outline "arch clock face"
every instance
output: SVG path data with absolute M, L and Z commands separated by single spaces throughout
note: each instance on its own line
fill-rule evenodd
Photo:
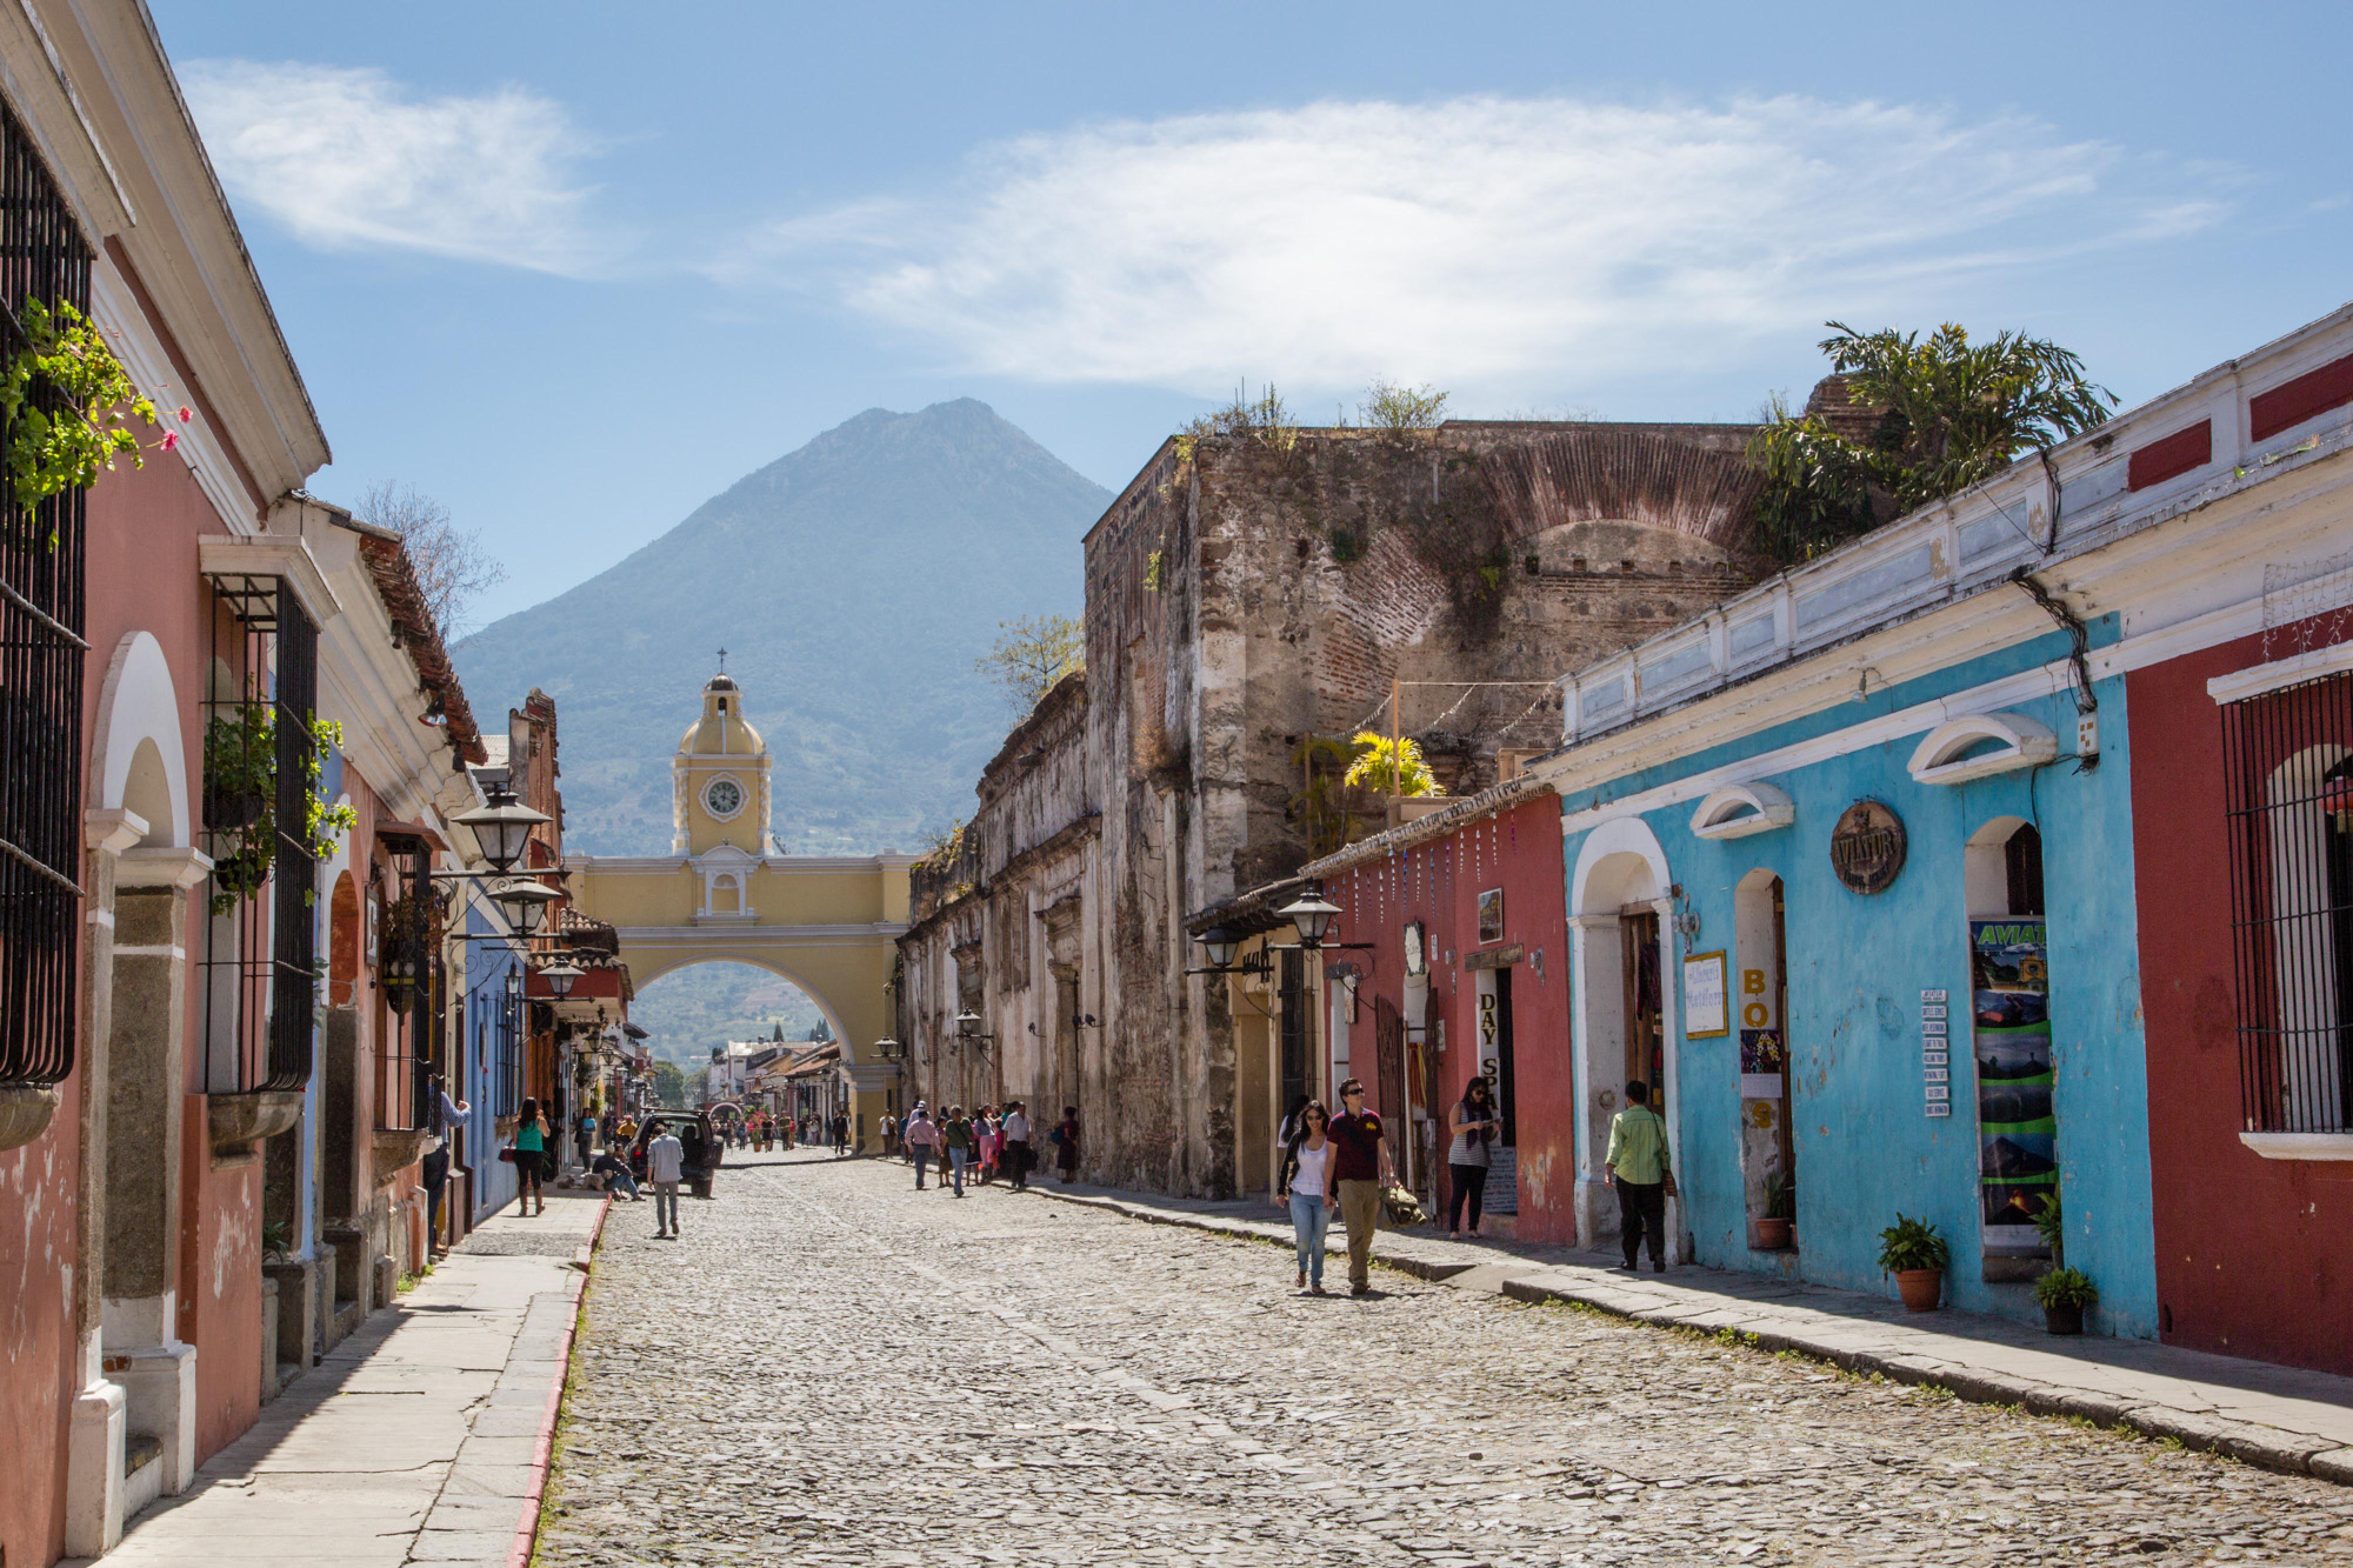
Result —
M 704 802 L 712 816 L 723 817 L 730 816 L 739 810 L 743 804 L 742 789 L 732 780 L 721 778 L 712 781 L 704 791 Z

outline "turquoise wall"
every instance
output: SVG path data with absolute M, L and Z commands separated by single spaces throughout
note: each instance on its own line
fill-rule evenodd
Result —
M 1799 1180 L 1799 1271 L 1806 1280 L 1894 1295 L 1894 1283 L 1876 1268 L 1877 1233 L 1901 1213 L 1934 1222 L 1953 1245 L 1946 1300 L 1961 1308 L 2040 1321 L 2030 1286 L 1983 1280 L 1978 1224 L 1976 1089 L 1968 1042 L 1970 973 L 1963 868 L 1967 839 L 1992 818 L 2012 816 L 2038 824 L 2044 846 L 2056 1105 L 2067 1261 L 2092 1275 L 2103 1296 L 2092 1321 L 2109 1333 L 2154 1338 L 2157 1327 L 2145 1065 L 2136 928 L 2124 685 L 2099 682 L 2101 757 L 2095 772 L 2074 771 L 2074 703 L 2066 696 L 2010 704 L 2061 737 L 2057 763 L 1957 785 L 1918 785 L 1905 769 L 1920 732 L 1786 773 L 1744 778 L 1776 784 L 1797 803 L 1792 826 L 1729 841 L 1704 841 L 1688 831 L 1695 798 L 1644 814 L 1702 929 L 1676 952 L 1728 949 L 1736 977 L 1733 889 L 1754 868 L 1769 869 L 1784 882 L 1793 1122 Z M 1750 1251 L 1742 1181 L 1736 1024 L 1733 1037 L 1677 1042 L 1683 1223 L 1706 1265 L 1778 1273 L 1785 1256 Z M 1936 675 L 1564 801 L 1569 812 L 1969 687 L 2063 653 L 2056 638 L 1957 665 Z M 1845 889 L 1831 869 L 1829 834 L 1841 812 L 1865 795 L 1892 806 L 1908 832 L 1908 859 L 1892 887 L 1868 897 Z M 1945 988 L 1952 1002 L 1952 1117 L 1926 1117 L 1918 1016 L 1923 988 Z M 1565 876 L 1573 870 L 1583 835 L 1573 830 L 1565 842 Z

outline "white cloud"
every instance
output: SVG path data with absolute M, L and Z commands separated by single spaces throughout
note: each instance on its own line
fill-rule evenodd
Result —
M 218 173 L 232 194 L 266 212 L 303 242 L 325 249 L 396 248 L 579 277 L 601 271 L 610 258 L 610 244 L 591 230 L 585 209 L 590 193 L 576 181 L 575 165 L 594 147 L 559 103 L 512 86 L 475 97 L 412 98 L 380 70 L 211 59 L 193 63 L 182 72 L 183 87 Z
M 1815 331 L 1830 316 L 1931 321 L 1963 285 L 2126 241 L 2157 239 L 2213 224 L 2224 209 L 2211 181 L 2014 116 L 1968 122 L 1932 109 L 1780 98 L 1708 108 L 1472 98 L 1419 106 L 1361 101 L 1113 124 L 1028 137 L 985 151 L 947 191 L 924 197 L 869 200 L 773 224 L 712 269 L 724 280 L 828 289 L 858 310 L 944 346 L 964 369 L 1051 382 L 1141 382 L 1215 395 L 1241 374 L 1337 389 L 1382 374 L 1454 384 L 1600 380 L 1664 360 L 1718 365 L 1734 341 Z

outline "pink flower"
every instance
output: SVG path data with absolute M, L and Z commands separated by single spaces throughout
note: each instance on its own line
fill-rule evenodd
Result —
M 193 410 L 185 405 L 177 409 L 177 417 L 183 423 L 188 423 L 193 418 Z
M 168 431 L 164 436 L 160 443 L 160 449 L 167 453 L 173 451 L 179 443 L 180 436 L 177 431 Z

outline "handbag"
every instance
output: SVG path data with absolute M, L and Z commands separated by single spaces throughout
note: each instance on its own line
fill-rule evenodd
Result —
M 518 1151 L 512 1146 L 501 1147 L 498 1152 L 498 1159 L 503 1163 L 513 1163 L 517 1161 Z
M 1385 1216 L 1393 1227 L 1402 1228 L 1426 1223 L 1429 1217 L 1417 1197 L 1401 1184 L 1393 1181 L 1384 1186 L 1381 1195 Z

